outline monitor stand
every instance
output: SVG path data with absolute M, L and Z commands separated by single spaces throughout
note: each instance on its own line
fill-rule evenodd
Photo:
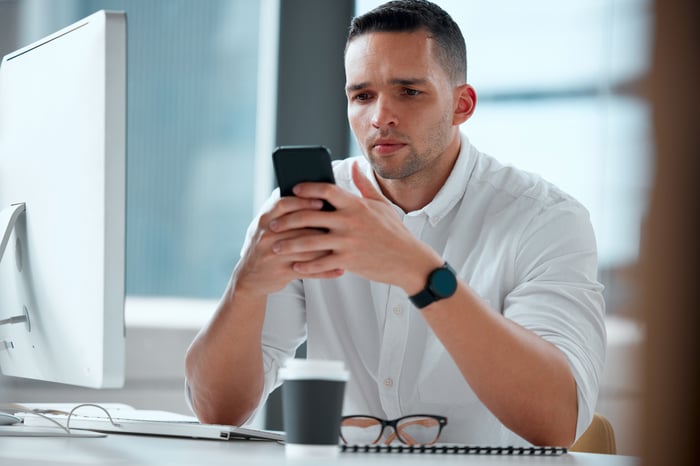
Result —
M 0 232 L 2 232 L 0 239 L 0 262 L 1 262 L 12 231 L 18 219 L 25 211 L 25 203 L 16 203 L 0 211 Z M 27 330 L 30 331 L 28 310 L 24 309 L 25 313 L 5 318 L 0 314 L 0 325 L 23 323 L 27 326 Z M 12 346 L 12 342 L 4 341 L 0 341 L 0 350 L 7 349 Z M 17 257 L 18 268 L 21 268 L 21 258 Z
M 21 214 L 25 212 L 25 203 L 16 203 L 18 204 L 13 204 L 6 208 L 0 211 L 0 232 L 3 232 L 0 244 L 0 261 L 2 260 L 9 238 L 17 220 Z

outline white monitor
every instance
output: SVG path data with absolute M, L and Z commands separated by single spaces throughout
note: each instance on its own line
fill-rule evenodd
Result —
M 58 32 L 4 57 L 0 70 L 0 371 L 5 375 L 97 388 L 114 388 L 123 386 L 125 349 L 124 302 L 125 295 L 126 119 L 126 18 L 124 13 L 100 11 Z

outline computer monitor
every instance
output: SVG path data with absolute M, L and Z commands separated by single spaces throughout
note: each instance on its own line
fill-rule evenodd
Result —
M 125 295 L 126 63 L 126 17 L 124 13 L 100 11 L 47 37 L 4 57 L 0 66 L 0 241 L 0 315 L 0 371 L 5 375 L 96 388 L 115 388 L 123 386 L 125 350 L 124 302 Z

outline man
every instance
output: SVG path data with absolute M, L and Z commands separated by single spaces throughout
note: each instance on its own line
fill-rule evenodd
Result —
M 342 359 L 351 372 L 344 405 L 345 414 L 367 414 L 389 419 L 416 413 L 446 415 L 450 420 L 439 441 L 497 445 L 537 444 L 570 446 L 591 420 L 604 358 L 605 337 L 601 286 L 596 280 L 596 245 L 587 212 L 579 203 L 538 177 L 505 167 L 475 149 L 458 129 L 474 112 L 477 94 L 466 82 L 466 53 L 463 36 L 448 14 L 427 1 L 407 0 L 388 3 L 353 21 L 345 50 L 346 90 L 350 125 L 365 155 L 334 163 L 337 184 L 305 183 L 295 186 L 295 197 L 281 198 L 275 193 L 251 227 L 240 260 L 212 321 L 200 332 L 188 352 L 186 366 L 191 405 L 203 422 L 238 424 L 245 422 L 280 382 L 276 372 L 306 338 L 309 358 Z M 332 212 L 320 211 L 324 199 L 337 208 Z

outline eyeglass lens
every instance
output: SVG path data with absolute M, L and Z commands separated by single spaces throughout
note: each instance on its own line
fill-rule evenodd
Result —
M 341 426 L 341 432 L 342 440 L 347 444 L 375 444 L 382 441 L 387 444 L 392 443 L 396 438 L 403 443 L 411 445 L 429 445 L 435 443 L 439 436 L 441 428 L 440 422 L 434 418 L 423 416 L 407 416 L 397 420 L 395 430 L 388 429 L 384 432 L 382 421 L 371 417 L 353 416 L 343 419 Z

